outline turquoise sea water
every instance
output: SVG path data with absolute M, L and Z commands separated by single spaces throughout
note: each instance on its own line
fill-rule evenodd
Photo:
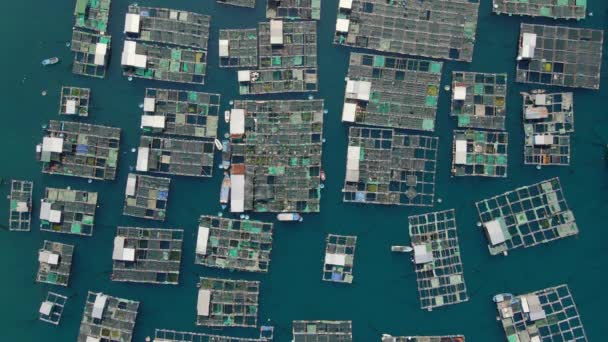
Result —
M 237 97 L 236 72 L 217 68 L 217 40 L 219 28 L 252 27 L 264 19 L 264 0 L 258 0 L 256 11 L 216 5 L 214 0 L 140 1 L 141 5 L 171 7 L 212 15 L 209 69 L 205 87 L 195 87 L 137 80 L 129 83 L 119 71 L 123 24 L 128 0 L 113 0 L 109 33 L 113 35 L 113 51 L 109 76 L 103 80 L 78 77 L 71 73 L 71 54 L 65 43 L 70 40 L 74 1 L 0 1 L 3 47 L 0 62 L 3 70 L 0 91 L 2 102 L 0 176 L 5 180 L 0 189 L 0 219 L 3 226 L 7 223 L 9 178 L 31 179 L 35 182 L 34 203 L 38 204 L 45 186 L 68 187 L 99 192 L 100 201 L 93 238 L 82 238 L 40 232 L 37 207 L 31 233 L 0 231 L 0 251 L 2 275 L 0 297 L 0 341 L 76 341 L 87 290 L 98 291 L 141 302 L 133 341 L 142 341 L 157 328 L 191 331 L 210 331 L 195 327 L 196 283 L 199 275 L 261 280 L 260 321 L 275 325 L 275 341 L 291 341 L 291 320 L 302 319 L 353 320 L 354 341 L 378 341 L 382 333 L 399 335 L 463 333 L 470 342 L 505 340 L 490 296 L 500 292 L 522 293 L 568 282 L 590 341 L 604 341 L 608 252 L 608 187 L 607 166 L 603 158 L 603 145 L 608 143 L 608 67 L 604 56 L 601 91 L 575 90 L 575 131 L 573 139 L 571 167 L 536 168 L 524 165 L 519 92 L 536 87 L 509 82 L 507 127 L 510 134 L 508 179 L 450 178 L 451 138 L 455 123 L 448 115 L 449 93 L 441 91 L 436 135 L 440 137 L 436 195 L 444 201 L 430 209 L 343 204 L 340 197 L 344 177 L 347 128 L 339 121 L 349 49 L 331 45 L 338 0 L 324 0 L 319 31 L 320 92 L 314 96 L 326 100 L 324 167 L 328 175 L 320 214 L 306 216 L 303 225 L 276 225 L 270 274 L 262 275 L 217 271 L 194 265 L 194 249 L 198 215 L 218 213 L 219 171 L 213 179 L 173 178 L 167 220 L 163 225 L 120 215 L 128 167 L 135 164 L 136 155 L 129 150 L 138 144 L 140 111 L 145 86 L 190 89 L 221 93 L 224 106 Z M 41 126 L 56 118 L 60 85 L 87 86 L 93 90 L 90 122 L 123 128 L 119 173 L 116 181 L 87 183 L 84 179 L 42 175 L 33 151 L 42 134 Z M 581 235 L 540 247 L 514 251 L 507 257 L 491 257 L 477 222 L 474 201 L 559 175 L 569 204 L 578 222 Z M 470 301 L 428 312 L 419 309 L 415 277 L 408 256 L 389 253 L 390 244 L 408 244 L 407 215 L 456 208 L 459 237 Z M 110 282 L 112 243 L 116 226 L 179 227 L 186 231 L 180 286 L 157 286 Z M 507 73 L 514 80 L 516 48 L 520 22 L 555 23 L 548 20 L 491 15 L 491 0 L 482 0 L 473 64 L 445 62 L 442 86 L 448 83 L 452 69 Z M 322 255 L 326 233 L 358 235 L 353 285 L 329 284 L 321 281 Z M 69 289 L 34 283 L 38 251 L 44 239 L 77 245 Z M 37 321 L 37 310 L 49 289 L 70 296 L 59 327 Z M 581 22 L 562 21 L 558 24 L 606 29 L 608 25 L 608 0 L 588 0 L 588 7 L 595 15 Z M 51 68 L 40 68 L 41 59 L 58 55 L 63 62 Z M 225 329 L 223 333 L 241 336 L 258 335 L 253 329 Z M 252 214 L 252 219 L 270 219 L 274 216 Z M 43 88 L 49 92 L 45 98 L 40 95 Z M 221 133 L 227 128 L 222 122 Z

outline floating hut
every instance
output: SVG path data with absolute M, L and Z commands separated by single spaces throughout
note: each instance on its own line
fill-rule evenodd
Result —
M 552 178 L 542 182 L 523 187 L 477 202 L 476 204 L 483 230 L 488 240 L 488 247 L 491 255 L 495 255 L 519 248 L 527 248 L 570 236 L 577 235 L 578 231 L 573 212 L 569 210 L 562 189 L 559 178 Z
M 70 48 L 74 55 L 72 70 L 73 74 L 104 79 L 109 65 L 111 43 L 111 36 L 99 33 L 87 31 L 75 28 L 73 30 Z
M 347 154 L 346 176 L 343 191 L 343 200 L 346 202 L 417 206 L 434 206 L 438 137 L 434 137 L 408 134 L 401 130 L 391 129 L 351 127 L 349 131 L 349 140 Z
M 218 122 L 218 118 L 220 107 L 220 95 L 200 92 L 166 89 L 146 88 L 145 93 L 143 111 L 143 115 L 141 121 L 141 127 L 144 133 L 156 133 L 213 139 L 217 137 Z
M 523 123 L 525 136 L 524 159 L 525 164 L 538 165 L 570 165 L 570 133 L 574 132 L 573 92 L 557 93 L 547 93 L 541 90 L 530 93 L 522 93 L 523 99 Z
M 320 20 L 321 14 L 321 0 L 267 0 L 266 17 L 270 19 L 276 19 L 278 18 L 292 20 Z
M 325 341 L 338 342 L 353 342 L 352 331 L 352 321 L 293 321 L 292 328 L 293 338 L 293 342 L 321 342 Z
M 61 89 L 60 103 L 59 110 L 59 114 L 76 116 L 87 117 L 89 113 L 90 95 L 90 88 L 81 88 L 75 87 L 63 86 Z
M 170 184 L 171 180 L 169 178 L 141 175 L 130 173 L 127 179 L 127 183 L 125 193 L 125 200 L 123 212 L 124 215 L 163 221 L 165 220 Z
M 93 232 L 96 207 L 97 207 L 98 193 L 67 189 L 46 188 L 45 192 L 45 196 L 41 201 L 40 211 L 41 231 L 53 232 L 86 236 L 92 236 Z
M 272 20 L 269 22 L 263 22 L 259 23 L 258 32 L 259 68 L 264 69 L 307 68 L 317 68 L 317 37 L 316 22 L 312 21 L 292 21 Z
M 87 297 L 77 342 L 91 342 L 112 341 L 131 342 L 136 319 L 138 312 L 139 302 L 110 296 L 102 293 L 96 293 L 89 291 Z
M 560 285 L 522 295 L 516 296 L 509 294 L 498 294 L 494 298 L 499 315 L 498 319 L 501 323 L 508 341 L 579 341 L 584 342 L 588 340 L 574 300 L 567 285 Z
M 118 227 L 114 243 L 112 258 L 112 270 L 111 280 L 116 281 L 177 285 L 179 278 L 183 239 L 183 229 L 162 229 L 148 228 Z
M 96 32 L 103 33 L 107 31 L 110 11 L 111 0 L 76 0 L 76 4 L 74 13 L 75 19 L 75 27 L 90 30 Z
M 117 128 L 73 122 L 51 120 L 46 130 L 42 143 L 37 146 L 37 157 L 42 163 L 42 172 L 52 174 L 102 180 L 115 180 L 118 159 L 121 129 Z
M 38 256 L 39 266 L 35 281 L 60 286 L 68 286 L 74 250 L 74 246 L 57 242 L 54 242 L 45 240 L 42 247 L 39 251 Z
M 541 17 L 557 19 L 574 19 L 579 20 L 586 18 L 586 10 L 587 0 L 527 0 L 523 1 L 519 0 L 493 0 L 493 12 L 497 14 L 517 15 L 522 16 Z
M 462 335 L 435 336 L 392 336 L 387 334 L 383 334 L 382 337 L 381 342 L 465 342 L 465 337 Z
M 67 302 L 68 297 L 49 291 L 45 300 L 41 304 L 39 311 L 39 320 L 56 325 L 59 325 L 64 308 Z
M 175 175 L 199 177 L 212 177 L 214 154 L 214 143 L 211 141 L 204 141 L 184 140 L 161 137 L 141 136 L 138 151 L 136 170 L 143 172 L 150 172 Z
M 472 62 L 478 15 L 479 4 L 477 0 L 445 0 L 421 1 L 351 0 L 340 0 L 339 4 L 334 39 L 335 44 L 386 52 Z
M 518 82 L 580 88 L 584 88 L 597 90 L 600 86 L 600 80 L 603 40 L 603 30 L 558 26 L 538 25 L 522 23 L 520 28 L 519 49 L 517 57 L 516 80 Z
M 409 217 L 409 232 L 413 249 L 413 262 L 416 275 L 421 308 L 431 311 L 435 308 L 465 302 L 469 299 L 465 282 L 463 267 L 457 234 L 457 229 L 454 209 L 434 212 Z
M 259 288 L 261 282 L 255 281 L 235 280 L 201 277 L 198 291 L 197 312 L 196 324 L 201 326 L 218 327 L 256 327 L 257 325 Z
M 289 69 L 243 70 L 238 70 L 239 95 L 257 95 L 283 93 L 306 92 L 316 92 L 318 88 L 317 68 L 287 68 Z
M 273 224 L 259 221 L 231 219 L 204 215 L 200 217 L 196 246 L 195 263 L 210 267 L 253 272 L 267 272 L 271 259 Z
M 427 131 L 434 131 L 441 78 L 442 63 L 428 60 L 419 60 L 358 53 L 351 53 L 348 73 L 346 82 L 345 97 L 342 115 L 342 121 L 367 125 Z
M 231 179 L 230 208 L 231 212 L 255 211 L 260 212 L 320 212 L 320 202 L 323 114 L 324 102 L 320 100 L 276 100 L 272 101 L 235 101 L 230 116 L 230 127 L 232 154 L 230 175 Z
M 328 234 L 326 241 L 325 253 L 322 280 L 341 283 L 352 283 L 353 279 L 353 272 L 354 260 L 357 237 L 355 236 Z
M 11 189 L 9 201 L 10 202 L 9 217 L 9 231 L 30 231 L 31 227 L 32 200 L 33 182 L 29 181 L 15 180 L 11 180 Z
M 495 132 L 476 130 L 454 130 L 453 146 L 452 153 L 452 175 L 459 176 L 507 177 L 508 145 L 508 133 L 504 132 Z
M 217 3 L 221 4 L 234 6 L 251 8 L 255 8 L 255 4 L 256 0 L 216 0 Z
M 451 116 L 457 117 L 458 121 L 458 127 L 478 128 L 494 130 L 505 130 L 507 83 L 507 73 L 499 74 L 456 71 L 452 73 L 452 83 Z
M 219 59 L 220 67 L 224 67 L 245 68 L 245 67 L 254 68 L 258 66 L 258 36 L 257 29 L 219 29 Z
M 272 337 L 268 338 L 261 336 L 257 338 L 235 337 L 204 333 L 185 332 L 162 329 L 155 329 L 155 335 L 154 342 L 267 342 L 272 341 Z M 270 329 L 273 330 L 273 327 L 262 326 L 262 334 Z

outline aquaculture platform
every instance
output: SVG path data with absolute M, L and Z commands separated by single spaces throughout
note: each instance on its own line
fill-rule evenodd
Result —
M 71 87 L 63 86 L 61 89 L 60 103 L 59 110 L 59 114 L 68 115 L 72 115 L 76 116 L 87 117 L 89 113 L 90 95 L 90 88 L 85 88 Z
M 68 297 L 49 291 L 45 300 L 41 304 L 39 311 L 39 320 L 56 325 L 59 325 L 64 308 L 67 302 Z
M 116 128 L 75 122 L 50 120 L 42 144 L 37 145 L 37 157 L 42 163 L 42 172 L 52 174 L 102 180 L 115 180 L 118 159 L 121 128 Z
M 267 0 L 266 17 L 270 19 L 280 18 L 292 20 L 320 20 L 321 14 L 321 0 Z
M 213 334 L 188 332 L 184 332 L 162 329 L 155 329 L 155 335 L 154 342 L 267 342 L 272 341 L 272 339 L 262 338 L 264 337 L 256 338 L 250 338 L 226 336 Z
M 138 171 L 185 176 L 202 177 L 212 177 L 214 154 L 214 143 L 211 141 L 204 141 L 184 140 L 160 137 L 141 136 L 139 145 L 136 169 Z
M 111 0 L 76 0 L 76 4 L 74 12 L 75 20 L 75 27 L 82 28 L 97 32 L 103 33 L 107 31 L 107 29 L 110 11 Z
M 493 12 L 497 14 L 519 15 L 523 16 L 540 17 L 544 17 L 556 19 L 574 19 L 578 20 L 586 18 L 586 10 L 587 0 L 500 0 L 493 0 Z
M 316 92 L 318 89 L 318 77 L 316 68 L 310 68 L 306 69 L 300 68 L 288 68 L 290 69 L 242 70 L 238 70 L 239 95 L 257 95 L 283 93 L 306 92 Z
M 345 97 L 342 115 L 342 121 L 367 125 L 427 131 L 434 131 L 443 62 L 398 58 L 385 56 L 356 53 L 351 53 L 348 73 L 346 82 Z
M 601 69 L 603 38 L 603 30 L 597 30 L 559 26 L 537 25 L 522 23 L 520 28 L 519 49 L 517 57 L 516 80 L 518 82 L 592 89 L 599 90 Z
M 413 261 L 416 274 L 421 309 L 431 310 L 438 307 L 466 302 L 469 298 L 464 278 L 463 266 L 460 253 L 454 209 L 442 211 L 435 212 L 419 215 L 409 216 L 409 230 L 413 251 Z
M 242 7 L 254 8 L 256 0 L 216 0 L 216 2 L 222 4 L 235 6 Z
M 322 280 L 340 283 L 352 283 L 353 279 L 353 268 L 357 237 L 355 236 L 351 236 L 328 234 L 326 241 L 325 253 L 323 269 Z
M 495 132 L 476 130 L 454 130 L 452 157 L 452 175 L 457 176 L 507 177 L 508 145 L 508 133 L 504 132 Z
M 322 143 L 324 100 L 275 100 L 273 101 L 235 101 L 231 113 L 230 128 L 232 152 L 230 174 L 231 182 L 230 211 L 235 212 L 251 211 L 260 212 L 320 212 L 320 203 Z
M 394 337 L 390 335 L 384 334 L 382 338 L 381 342 L 465 342 L 465 337 L 462 335 L 436 336 L 396 336 Z
M 30 231 L 31 227 L 32 199 L 32 195 L 34 183 L 30 181 L 12 180 L 11 183 L 9 218 L 9 231 Z
M 419 206 L 434 206 L 434 201 L 438 138 L 434 137 L 408 134 L 400 130 L 390 129 L 351 127 L 349 131 L 349 140 L 347 154 L 346 176 L 343 190 L 343 200 L 347 202 Z
M 169 178 L 141 175 L 130 173 L 127 179 L 127 183 L 125 193 L 125 199 L 123 211 L 124 215 L 155 220 L 164 221 L 166 216 L 166 211 L 168 202 L 168 198 L 171 180 Z
M 197 312 L 196 324 L 201 326 L 218 327 L 256 327 L 257 325 L 259 288 L 261 282 L 255 281 L 235 280 L 201 277 L 198 291 Z
M 47 283 L 53 285 L 64 286 L 68 286 L 71 270 L 72 260 L 75 246 L 56 242 L 44 240 L 43 246 L 39 251 L 38 256 L 39 266 L 36 277 L 36 282 Z
M 108 341 L 112 341 L 131 342 L 138 311 L 139 302 L 110 296 L 102 293 L 96 293 L 89 291 L 87 297 L 77 342 Z
M 257 29 L 219 29 L 219 63 L 220 67 L 229 67 L 242 68 L 247 67 L 254 68 L 258 66 L 258 36 Z
M 50 188 L 46 188 L 45 195 L 41 201 L 40 212 L 40 230 L 52 232 L 88 236 L 92 236 L 93 232 L 95 214 L 98 197 L 96 192 L 89 192 L 77 190 Z
M 452 75 L 451 115 L 457 117 L 458 121 L 458 127 L 464 127 L 497 130 L 505 130 L 507 83 L 507 73 L 498 74 L 454 71 Z
M 255 272 L 268 272 L 271 259 L 273 224 L 260 221 L 231 219 L 214 216 L 200 216 L 196 246 L 195 264 L 200 264 L 205 266 L 233 270 Z
M 494 297 L 499 315 L 497 319 L 501 322 L 508 341 L 573 341 L 586 342 L 587 338 L 580 316 L 573 298 L 567 285 L 560 285 L 522 295 L 516 296 L 509 294 L 499 294 Z
M 269 22 L 263 22 L 259 23 L 258 32 L 258 43 L 259 65 L 260 69 L 310 68 L 317 68 L 317 35 L 316 22 L 312 21 L 292 21 L 272 20 Z
M 107 71 L 109 61 L 111 44 L 111 36 L 107 35 L 74 28 L 72 33 L 72 37 L 70 45 L 71 50 L 74 54 L 72 70 L 74 74 L 91 77 L 104 78 Z
M 530 247 L 578 234 L 578 229 L 572 211 L 568 209 L 559 178 L 552 178 L 539 183 L 521 187 L 497 196 L 480 201 L 476 203 L 481 223 L 489 243 L 488 247 L 491 254 L 496 255 L 502 253 L 506 254 L 510 250 Z
M 352 331 L 352 321 L 293 321 L 292 326 L 293 342 L 323 342 L 327 341 L 336 342 L 353 342 Z
M 379 51 L 471 62 L 473 54 L 477 23 L 479 5 L 477 0 L 448 0 L 414 1 L 356 0 L 339 1 L 334 42 L 336 44 Z
M 112 270 L 111 280 L 116 281 L 142 283 L 165 284 L 177 285 L 179 278 L 183 239 L 183 229 L 166 229 L 123 227 L 118 227 L 114 243 L 112 258 Z

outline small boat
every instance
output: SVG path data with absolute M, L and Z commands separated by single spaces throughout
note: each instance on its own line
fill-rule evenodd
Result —
M 494 296 L 493 297 L 493 301 L 496 303 L 502 302 L 507 300 L 511 300 L 513 297 L 513 295 L 509 293 L 501 293 L 503 294 L 498 294 Z
M 221 185 L 220 198 L 220 203 L 222 204 L 222 208 L 225 209 L 229 199 L 231 185 L 231 181 L 230 177 L 227 172 L 226 174 L 225 172 L 224 177 Z
M 222 149 L 223 151 L 223 146 L 221 141 L 217 139 L 215 139 L 214 142 L 217 149 L 221 151 Z
M 231 162 L 231 146 L 230 141 L 226 139 L 222 141 L 223 148 L 222 151 L 222 159 L 221 168 L 222 168 L 226 170 L 230 168 Z
M 322 169 L 320 172 L 320 179 L 321 181 L 325 181 L 326 179 L 326 175 L 324 171 Z
M 53 58 L 44 59 L 41 64 L 44 66 L 57 64 L 59 62 L 59 58 L 57 57 L 51 57 Z
M 296 213 L 280 213 L 278 214 L 277 215 L 277 220 L 285 222 L 301 222 L 303 221 L 303 217 L 300 214 Z
M 391 246 L 391 251 L 394 252 L 398 252 L 405 253 L 412 252 L 413 250 L 413 248 L 409 246 Z
M 230 111 L 228 110 L 224 112 L 224 119 L 226 123 L 229 123 L 230 121 Z

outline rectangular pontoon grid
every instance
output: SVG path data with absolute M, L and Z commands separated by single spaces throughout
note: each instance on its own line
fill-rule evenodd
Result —
M 317 320 L 315 321 L 293 321 L 292 326 L 293 342 L 324 342 L 328 341 L 335 342 L 353 342 L 352 331 L 352 321 L 325 321 Z
M 110 10 L 111 0 L 76 0 L 76 4 L 74 13 L 75 19 L 75 27 L 82 28 L 102 33 L 107 32 Z
M 137 171 L 145 171 L 164 174 L 198 177 L 212 177 L 214 154 L 214 143 L 211 141 L 202 141 L 186 140 L 158 137 L 142 136 L 140 139 L 140 145 L 138 152 Z
M 556 19 L 576 19 L 578 20 L 586 18 L 586 0 L 503 0 L 493 0 L 493 12 L 498 14 L 518 15 L 536 17 L 546 17 Z
M 457 176 L 507 177 L 508 145 L 508 133 L 504 132 L 494 132 L 475 130 L 454 130 L 452 157 L 452 175 Z
M 302 19 L 303 20 L 320 20 L 321 14 L 321 0 L 267 0 L 266 17 L 270 19 L 281 18 L 292 20 Z
M 357 237 L 355 236 L 328 234 L 326 241 L 322 280 L 326 281 L 351 284 L 353 280 L 353 274 L 354 260 Z
M 39 251 L 38 256 L 39 266 L 36 277 L 36 281 L 38 282 L 61 286 L 68 286 L 71 271 L 72 259 L 74 251 L 74 246 L 57 242 L 54 242 L 45 240 L 42 247 Z
M 61 90 L 59 112 L 59 114 L 68 115 L 73 115 L 78 116 L 87 117 L 89 113 L 90 95 L 90 88 L 81 88 L 75 87 L 63 86 Z
M 140 175 L 129 173 L 125 193 L 125 200 L 123 210 L 124 215 L 163 221 L 165 220 L 170 184 L 171 180 L 168 178 Z
M 316 92 L 318 89 L 318 77 L 316 68 L 309 68 L 305 69 L 299 68 L 291 68 L 287 69 L 243 70 L 238 71 L 239 95 L 256 95 L 282 93 L 305 92 Z
M 213 327 L 256 327 L 257 323 L 259 290 L 260 282 L 256 281 L 235 280 L 201 277 L 198 291 L 197 312 L 196 324 L 199 325 Z
M 258 36 L 259 65 L 260 69 L 310 68 L 317 68 L 317 37 L 316 22 L 312 21 L 285 21 L 273 20 L 270 22 L 263 22 L 259 23 Z M 276 23 L 280 23 L 280 30 L 276 35 L 274 25 L 279 25 Z M 273 43 L 273 40 L 278 37 L 281 43 Z
M 250 338 L 226 336 L 204 333 L 185 332 L 162 329 L 156 329 L 154 342 L 268 342 L 273 340 L 263 337 L 257 338 Z M 267 328 L 263 326 L 262 326 L 262 328 Z M 272 327 L 266 327 L 271 329 Z
M 60 322 L 64 307 L 67 302 L 67 297 L 53 292 L 49 291 L 45 300 L 41 304 L 39 311 L 39 320 L 56 325 L 58 325 Z
M 31 227 L 32 199 L 32 194 L 34 183 L 30 181 L 12 180 L 11 183 L 11 189 L 9 201 L 10 202 L 9 219 L 9 231 L 30 231 Z
M 110 296 L 102 293 L 96 293 L 89 291 L 87 297 L 77 342 L 86 342 L 102 340 L 112 341 L 131 342 L 138 311 L 139 302 Z
M 219 61 L 220 67 L 237 67 L 235 68 L 247 67 L 254 68 L 258 66 L 258 36 L 257 29 L 219 29 Z
M 381 342 L 465 342 L 465 337 L 462 335 L 434 336 L 396 336 L 394 337 L 390 335 L 384 334 L 382 338 Z
M 506 113 L 507 77 L 506 73 L 500 74 L 454 71 L 452 75 L 451 115 L 457 117 L 458 121 L 458 127 L 465 127 L 498 130 L 504 130 Z
M 255 4 L 256 0 L 216 0 L 217 3 L 222 4 L 235 6 L 242 7 L 255 8 Z
M 108 66 L 111 47 L 111 36 L 102 34 L 84 31 L 80 29 L 74 28 L 72 33 L 72 37 L 70 45 L 71 50 L 74 54 L 72 72 L 77 75 L 81 75 L 90 77 L 103 78 L 105 77 Z
M 97 207 L 98 195 L 96 192 L 90 192 L 68 189 L 46 188 L 44 197 L 41 201 L 40 214 L 40 230 L 45 231 L 86 236 L 92 236 L 94 227 L 95 212 Z

